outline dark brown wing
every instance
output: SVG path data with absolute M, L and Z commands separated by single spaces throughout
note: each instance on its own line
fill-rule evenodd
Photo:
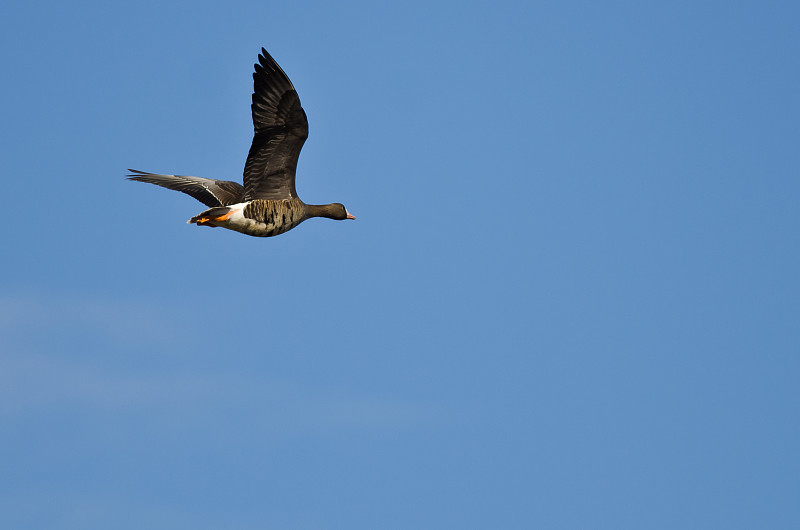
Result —
M 244 188 L 236 182 L 216 180 L 190 176 L 155 174 L 129 169 L 132 175 L 128 175 L 128 179 L 138 181 L 150 183 L 188 194 L 209 207 L 227 206 L 235 203 L 243 202 Z
M 295 186 L 295 174 L 299 154 L 308 135 L 308 122 L 298 96 L 290 80 L 270 55 L 262 48 L 253 76 L 254 80 L 254 92 L 252 98 L 252 114 L 255 134 L 244 169 L 244 179 L 245 199 L 285 199 L 297 197 Z

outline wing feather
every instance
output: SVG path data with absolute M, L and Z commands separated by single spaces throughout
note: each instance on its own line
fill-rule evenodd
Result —
M 244 180 L 245 200 L 260 199 L 285 199 L 297 197 L 295 186 L 295 175 L 299 154 L 308 135 L 308 122 L 296 91 L 288 77 L 263 47 L 253 74 L 254 82 L 254 90 L 251 107 L 254 127 L 254 136 L 244 169 Z
M 129 180 L 146 182 L 188 194 L 209 207 L 225 206 L 242 202 L 244 195 L 244 188 L 239 184 L 235 182 L 218 180 L 189 176 L 158 174 L 129 169 L 132 174 L 127 176 Z

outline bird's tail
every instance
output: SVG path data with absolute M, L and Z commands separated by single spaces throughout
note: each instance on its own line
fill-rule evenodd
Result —
M 199 226 L 209 226 L 214 227 L 219 225 L 217 224 L 225 221 L 234 213 L 234 209 L 227 207 L 213 207 L 191 218 L 187 223 L 190 224 L 196 224 Z

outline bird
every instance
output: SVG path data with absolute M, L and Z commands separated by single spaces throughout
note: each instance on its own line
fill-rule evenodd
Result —
M 243 174 L 243 185 L 236 182 L 189 176 L 150 173 L 129 168 L 128 180 L 149 183 L 188 194 L 210 208 L 189 219 L 188 223 L 200 226 L 227 228 L 250 236 L 263 237 L 277 236 L 294 228 L 307 219 L 321 217 L 337 220 L 356 219 L 341 203 L 318 205 L 306 204 L 298 196 L 295 185 L 296 169 L 300 152 L 308 136 L 308 121 L 296 90 L 286 74 L 269 53 L 262 47 L 253 75 L 254 87 L 251 106 L 254 131 L 254 136 L 246 161 Z

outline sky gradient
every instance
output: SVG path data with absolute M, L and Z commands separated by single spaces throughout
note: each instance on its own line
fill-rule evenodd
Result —
M 799 175 L 800 105 L 800 7 L 794 2 L 466 2 L 343 3 L 230 2 L 40 3 L 11 1 L 0 8 L 3 181 L 6 203 L 0 282 L 0 527 L 19 529 L 280 529 L 537 528 L 555 529 L 798 528 L 800 524 L 800 389 Z M 308 116 L 310 132 L 298 164 L 297 193 L 308 203 L 343 202 L 357 221 L 313 220 L 268 240 L 184 223 L 206 207 L 181 193 L 124 180 L 125 168 L 239 180 L 252 136 L 250 105 L 253 63 L 263 45 L 292 79 Z

